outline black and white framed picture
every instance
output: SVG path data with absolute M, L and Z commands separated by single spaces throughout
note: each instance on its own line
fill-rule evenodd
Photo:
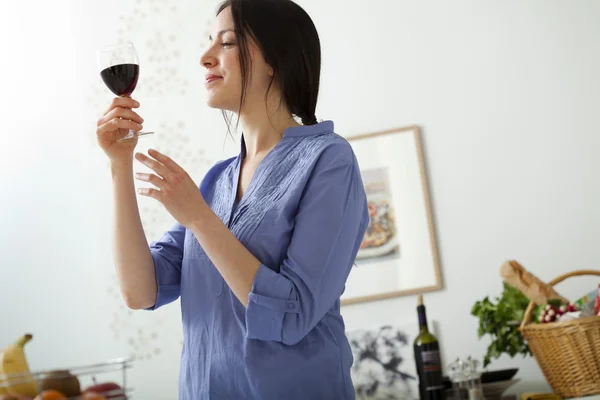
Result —
M 354 358 L 351 374 L 356 393 L 357 400 L 390 400 L 394 399 L 413 400 L 419 399 L 418 380 L 413 349 L 413 343 L 419 331 L 418 325 L 416 324 L 399 326 L 387 325 L 366 329 L 348 331 L 347 336 L 351 346 Z

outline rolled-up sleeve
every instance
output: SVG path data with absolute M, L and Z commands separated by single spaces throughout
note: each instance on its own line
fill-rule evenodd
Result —
M 146 310 L 154 310 L 175 300 L 180 296 L 181 269 L 183 257 L 183 250 L 185 235 L 185 228 L 177 222 L 169 231 L 165 232 L 159 240 L 151 243 L 150 248 L 151 254 L 153 259 L 157 284 L 157 296 L 155 304 Z
M 324 153 L 316 164 L 299 203 L 294 226 L 294 230 L 286 256 L 278 272 L 262 264 L 254 279 L 246 312 L 246 338 L 275 341 L 290 345 L 296 344 L 305 337 L 334 305 L 342 294 L 368 223 L 368 212 L 366 198 L 357 163 L 349 148 L 335 149 Z

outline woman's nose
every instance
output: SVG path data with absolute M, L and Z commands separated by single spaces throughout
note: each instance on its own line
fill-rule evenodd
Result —
M 210 68 L 215 66 L 216 64 L 216 58 L 210 55 L 210 54 L 207 50 L 202 56 L 200 60 L 200 64 L 206 68 Z

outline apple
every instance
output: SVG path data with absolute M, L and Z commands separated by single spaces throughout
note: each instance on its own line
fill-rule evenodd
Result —
M 113 382 L 105 382 L 103 383 L 95 383 L 87 388 L 81 393 L 85 395 L 87 393 L 99 394 L 103 396 L 107 399 L 111 399 L 126 400 L 127 398 L 124 391 L 121 386 Z
M 89 391 L 84 393 L 79 397 L 78 396 L 77 400 L 108 400 L 104 396 L 98 393 Z

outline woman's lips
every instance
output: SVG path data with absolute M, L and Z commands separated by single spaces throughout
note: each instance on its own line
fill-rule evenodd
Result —
M 222 79 L 222 77 L 217 75 L 207 75 L 205 79 L 205 84 L 207 85 L 211 83 Z

